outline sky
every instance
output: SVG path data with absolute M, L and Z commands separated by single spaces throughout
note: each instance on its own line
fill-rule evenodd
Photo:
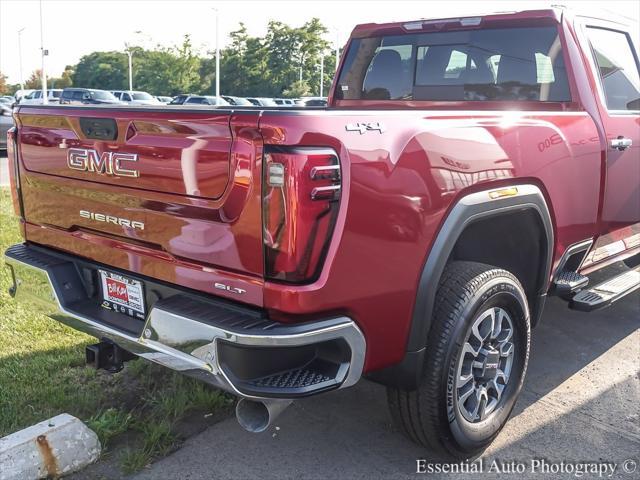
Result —
M 228 34 L 244 22 L 251 35 L 264 35 L 269 20 L 278 20 L 293 26 L 299 26 L 316 16 L 331 30 L 325 39 L 343 46 L 353 28 L 358 23 L 398 21 L 475 15 L 485 12 L 509 11 L 548 6 L 550 2 L 528 1 L 438 1 L 418 0 L 414 1 L 374 0 L 234 0 L 42 0 L 44 48 L 50 50 L 46 62 L 48 76 L 59 76 L 67 65 L 77 63 L 81 56 L 93 51 L 124 50 L 126 42 L 149 48 L 158 44 L 171 46 L 179 43 L 185 33 L 191 34 L 194 44 L 202 53 L 215 48 L 215 7 L 218 11 L 221 49 L 228 41 Z M 39 0 L 0 0 L 0 72 L 8 76 L 8 83 L 20 83 L 20 67 L 18 43 L 18 32 L 22 27 L 22 69 L 24 80 L 41 65 Z M 639 0 L 621 1 L 577 1 L 557 0 L 556 2 L 578 9 L 602 6 L 612 12 L 619 12 L 637 22 L 640 16 Z

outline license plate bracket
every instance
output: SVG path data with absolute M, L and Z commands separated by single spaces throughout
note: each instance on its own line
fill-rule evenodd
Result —
M 146 312 L 144 290 L 142 282 L 116 273 L 103 270 L 99 270 L 100 281 L 102 289 L 101 297 L 101 306 L 106 309 L 144 320 Z

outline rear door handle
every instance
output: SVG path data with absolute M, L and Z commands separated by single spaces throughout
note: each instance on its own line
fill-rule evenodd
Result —
M 620 136 L 616 138 L 611 140 L 611 147 L 620 151 L 626 150 L 626 149 L 632 145 L 632 141 L 631 139 Z

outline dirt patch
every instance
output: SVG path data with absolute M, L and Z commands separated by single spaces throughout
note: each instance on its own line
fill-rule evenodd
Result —
M 128 431 L 111 440 L 111 445 L 98 462 L 88 467 L 81 472 L 67 477 L 71 480 L 127 480 L 134 474 L 123 471 L 122 465 L 128 454 L 143 442 L 143 434 L 136 431 Z M 171 449 L 165 452 L 165 456 L 178 450 L 187 439 L 198 434 L 219 422 L 229 417 L 233 411 L 233 405 L 213 413 L 200 410 L 191 412 L 174 424 L 174 432 L 176 436 L 176 440 Z M 161 459 L 157 457 L 150 459 L 150 464 Z

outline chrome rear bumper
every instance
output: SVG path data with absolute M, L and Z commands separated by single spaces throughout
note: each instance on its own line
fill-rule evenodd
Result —
M 290 399 L 354 385 L 362 375 L 366 345 L 362 333 L 353 321 L 345 317 L 291 325 L 274 322 L 239 307 L 211 304 L 204 299 L 176 290 L 176 294 L 156 301 L 148 314 L 143 327 L 135 332 L 116 327 L 87 312 L 100 312 L 97 300 L 89 298 L 77 265 L 88 263 L 39 247 L 22 244 L 8 248 L 4 259 L 13 272 L 14 284 L 10 292 L 18 300 L 29 302 L 57 321 L 102 340 L 106 339 L 137 355 L 177 371 L 193 376 L 237 395 L 251 399 Z M 266 375 L 250 378 L 256 362 L 265 358 L 265 349 L 273 349 L 271 357 L 288 358 L 289 351 L 304 364 L 282 365 L 282 359 L 278 363 L 279 371 L 263 371 Z M 318 358 L 325 346 L 333 352 L 329 355 L 333 360 L 341 350 L 343 358 L 335 365 Z M 317 367 L 322 370 L 321 374 L 312 370 Z

